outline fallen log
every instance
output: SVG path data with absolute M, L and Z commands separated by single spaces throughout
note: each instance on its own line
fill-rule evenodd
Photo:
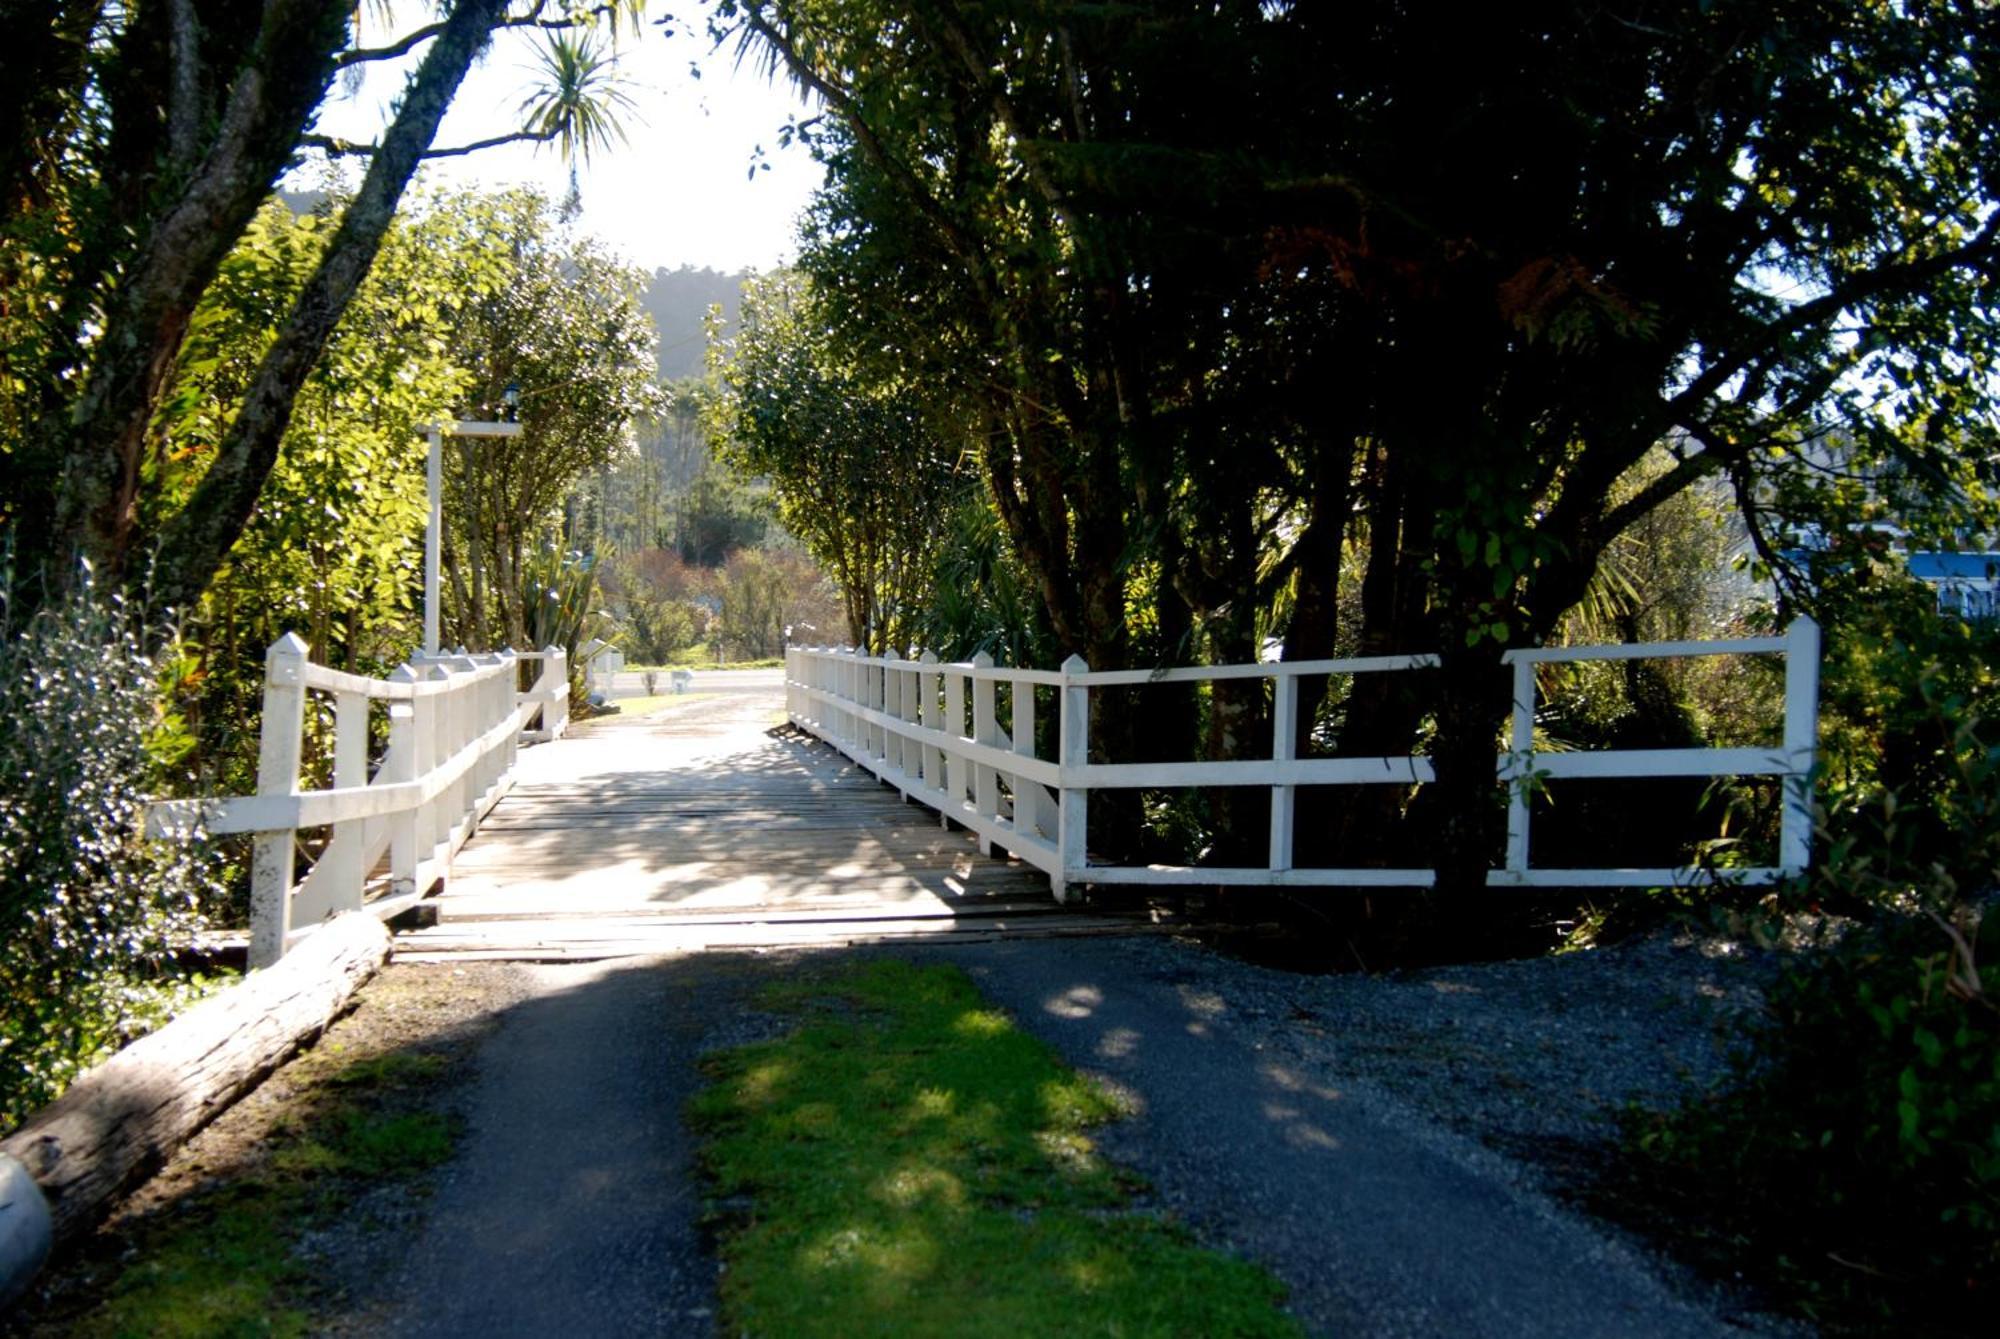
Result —
M 0 1147 L 27 1169 L 47 1201 L 55 1243 L 59 1247 L 95 1225 L 119 1195 L 290 1056 L 308 1044 L 345 1010 L 354 992 L 379 969 L 389 950 L 389 934 L 374 916 L 362 911 L 338 916 L 314 932 L 275 965 L 256 971 L 86 1072 L 56 1101 L 34 1115 Z

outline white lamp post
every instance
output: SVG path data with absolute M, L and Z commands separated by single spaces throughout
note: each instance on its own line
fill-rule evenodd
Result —
M 440 599 L 442 468 L 442 442 L 444 436 L 511 437 L 520 435 L 522 428 L 518 422 L 455 420 L 449 423 L 427 425 L 428 451 L 427 475 L 428 505 L 424 576 L 424 620 L 423 651 L 426 656 L 436 656 L 440 649 Z M 518 385 L 509 384 L 504 398 L 511 412 L 519 397 Z

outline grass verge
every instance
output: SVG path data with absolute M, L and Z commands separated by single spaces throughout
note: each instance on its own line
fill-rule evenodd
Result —
M 294 1247 L 303 1236 L 337 1223 L 363 1195 L 438 1165 L 451 1154 L 455 1119 L 431 1108 L 433 1086 L 447 1061 L 435 1053 L 395 1051 L 357 1060 L 317 1051 L 293 1063 L 293 1077 L 304 1085 L 248 1161 L 161 1210 L 141 1216 L 118 1233 L 115 1255 L 79 1263 L 86 1276 L 33 1318 L 21 1334 L 68 1334 L 93 1339 L 147 1336 L 291 1336 L 310 1332 L 316 1279 L 298 1259 Z
M 1086 1131 L 1121 1114 L 1113 1096 L 1057 1062 L 1046 1048 L 988 1005 L 959 970 L 880 960 L 776 986 L 765 1003 L 800 1020 L 784 1039 L 736 1048 L 708 1058 L 713 1083 L 693 1103 L 722 1242 L 724 1333 L 772 1336 L 1297 1335 L 1297 1323 L 1278 1309 L 1283 1286 L 1253 1265 L 1198 1247 L 1177 1224 L 1133 1209 L 1134 1180 L 1098 1157 Z

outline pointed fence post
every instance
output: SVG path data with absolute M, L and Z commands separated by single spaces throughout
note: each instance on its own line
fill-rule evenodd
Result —
M 965 713 L 965 674 L 954 665 L 946 669 L 944 685 L 945 697 L 945 733 L 954 744 L 967 736 Z M 955 808 L 967 798 L 969 783 L 966 759 L 952 746 L 945 753 L 946 788 L 950 806 Z
M 926 650 L 920 657 L 921 669 L 917 672 L 919 721 L 928 730 L 941 730 L 941 708 L 939 704 L 939 676 L 934 667 L 939 663 L 935 652 Z M 925 790 L 933 792 L 942 790 L 945 777 L 941 751 L 936 744 L 926 741 L 922 748 L 922 778 Z
M 972 737 L 975 743 L 997 748 L 1001 739 L 996 713 L 996 685 L 989 672 L 994 668 L 993 656 L 981 650 L 971 658 L 975 673 L 972 678 Z M 973 800 L 977 814 L 984 820 L 999 818 L 998 772 L 989 765 L 975 761 L 972 768 Z M 977 846 L 981 854 L 991 854 L 992 842 L 983 831 L 978 835 Z
M 1784 745 L 1790 770 L 1784 779 L 1784 804 L 1781 823 L 1780 865 L 1787 878 L 1802 874 L 1810 862 L 1813 832 L 1813 771 L 1816 755 L 1821 639 L 1817 622 L 1803 616 L 1794 620 L 1786 632 L 1786 683 Z
M 543 648 L 542 674 L 533 690 L 543 706 L 542 733 L 550 741 L 561 738 L 568 725 L 569 697 L 567 655 L 563 649 L 552 644 Z
M 886 653 L 883 674 L 883 712 L 885 717 L 898 721 L 903 720 L 904 673 L 901 667 L 902 658 L 893 648 Z M 884 738 L 884 760 L 886 768 L 901 778 L 907 770 L 904 735 L 892 727 L 887 727 Z
M 1059 690 L 1059 764 L 1061 775 L 1058 828 L 1059 874 L 1051 878 L 1052 890 L 1058 902 L 1068 901 L 1076 884 L 1080 883 L 1087 868 L 1088 788 L 1082 773 L 1087 766 L 1090 717 L 1088 685 L 1073 681 L 1088 672 L 1088 664 L 1074 653 L 1061 666 L 1063 682 Z
M 286 632 L 267 650 L 266 675 L 259 746 L 258 795 L 287 796 L 298 794 L 305 692 L 304 671 L 308 656 L 308 645 L 294 633 Z M 291 925 L 291 900 L 295 831 L 290 828 L 256 833 L 253 840 L 249 965 L 254 968 L 272 965 L 283 955 Z

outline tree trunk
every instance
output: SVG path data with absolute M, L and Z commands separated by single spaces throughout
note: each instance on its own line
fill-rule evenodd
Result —
M 401 105 L 332 241 L 262 362 L 208 470 L 186 506 L 164 527 L 152 589 L 168 608 L 186 607 L 199 597 L 246 524 L 275 461 L 297 393 L 372 263 L 405 189 L 473 59 L 485 45 L 508 0 L 458 0 L 406 89 Z M 84 498 L 93 507 L 102 501 L 99 490 Z M 267 189 L 272 172 L 259 181 Z
M 348 1005 L 355 991 L 379 969 L 389 949 L 389 934 L 372 914 L 343 914 L 316 931 L 274 966 L 247 975 L 240 984 L 196 1006 L 157 1032 L 134 1043 L 80 1077 L 61 1098 L 32 1117 L 0 1147 L 27 1167 L 49 1202 L 57 1244 L 74 1239 L 100 1219 L 118 1196 L 291 1055 L 314 1040 Z

